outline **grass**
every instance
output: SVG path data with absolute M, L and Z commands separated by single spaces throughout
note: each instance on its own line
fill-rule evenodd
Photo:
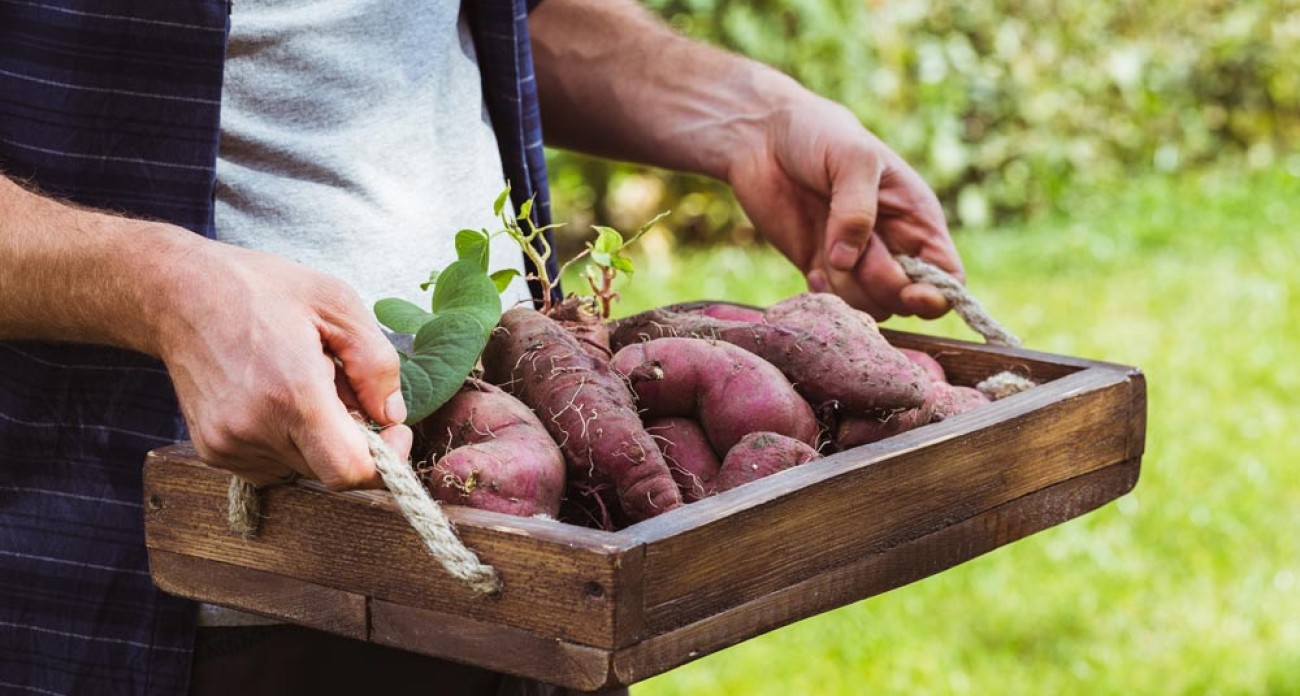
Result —
M 1222 171 L 1165 178 L 1154 176 L 1080 194 L 1067 207 L 1070 214 L 1016 228 L 962 233 L 956 238 L 967 263 L 970 285 L 988 308 L 1036 349 L 1137 365 L 1149 375 L 1150 414 L 1143 474 L 1136 490 L 1113 505 L 913 585 L 783 628 L 635 686 L 633 696 L 689 694 L 1225 694 L 1300 694 L 1300 360 L 1300 158 L 1263 172 Z M 765 304 L 803 289 L 797 273 L 769 250 L 720 249 L 641 259 L 635 283 L 626 289 L 623 311 L 708 296 Z M 928 333 L 973 338 L 954 318 L 932 323 L 892 320 L 889 326 Z

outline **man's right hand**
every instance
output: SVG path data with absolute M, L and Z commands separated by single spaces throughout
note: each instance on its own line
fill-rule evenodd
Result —
M 138 350 L 162 358 L 171 376 L 197 452 L 205 460 L 258 484 L 282 481 L 294 473 L 318 479 L 335 490 L 381 485 L 363 436 L 348 412 L 352 409 L 385 426 L 383 437 L 401 459 L 409 456 L 412 434 L 404 424 L 397 355 L 355 292 L 344 283 L 281 258 L 212 241 L 168 224 L 135 220 L 77 208 L 25 191 L 0 175 L 0 298 L 0 338 L 91 342 Z
M 399 424 L 407 417 L 400 390 L 398 356 L 352 288 L 340 281 L 269 254 L 203 240 L 174 270 L 171 310 L 159 323 L 159 352 L 172 377 L 197 452 L 203 458 L 255 483 L 274 483 L 295 473 L 319 479 L 334 490 L 382 486 L 364 439 L 348 411 L 355 408 L 379 424 Z M 409 455 L 412 432 L 402 424 L 384 430 L 383 437 L 402 459 Z

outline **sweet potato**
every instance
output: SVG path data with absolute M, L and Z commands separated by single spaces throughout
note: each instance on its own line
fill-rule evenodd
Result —
M 571 474 L 580 474 L 597 483 L 603 478 L 614 485 L 620 505 L 632 521 L 646 519 L 681 505 L 681 497 L 658 447 L 644 429 L 635 408 L 632 395 L 620 377 L 611 371 L 608 364 L 586 353 L 578 340 L 553 320 L 531 309 L 519 307 L 506 311 L 483 353 L 484 378 L 503 387 L 537 412 L 544 426 L 559 445 Z
M 756 432 L 745 437 L 727 453 L 717 477 L 713 493 L 721 493 L 741 485 L 820 458 L 820 454 L 805 443 L 776 433 Z
M 598 360 L 607 361 L 611 359 L 613 352 L 610 346 L 610 337 L 608 325 L 601 319 L 596 306 L 591 302 L 575 296 L 570 296 L 554 307 L 547 316 L 556 321 L 578 340 L 584 351 Z
M 625 347 L 615 354 L 610 367 L 627 378 L 645 418 L 694 417 L 699 423 L 716 453 L 728 452 L 743 436 L 756 431 L 771 431 L 814 445 L 820 430 L 812 410 L 778 369 L 758 356 L 734 345 L 693 338 L 662 338 Z
M 674 479 L 678 484 L 684 502 L 688 503 L 696 501 L 710 494 L 721 465 L 718 456 L 710 445 L 704 432 L 696 421 L 686 418 L 663 418 L 646 421 L 645 428 L 654 438 L 664 455 Z
M 929 413 L 923 408 L 918 408 L 848 417 L 840 419 L 834 433 L 835 449 L 842 450 L 879 441 L 897 434 L 928 424 Z
M 725 303 L 694 302 L 667 306 L 662 309 L 675 312 L 696 314 L 720 320 L 756 323 L 766 323 L 764 311 L 760 309 Z
M 418 467 L 427 487 L 435 499 L 477 508 L 524 516 L 545 515 L 553 518 L 558 514 L 565 485 L 565 468 L 563 456 L 535 414 L 522 403 L 497 387 L 471 379 L 448 403 L 416 426 L 417 444 L 432 462 L 429 468 Z
M 947 382 L 946 372 L 940 363 L 934 358 L 928 354 L 921 351 L 903 348 L 898 348 L 899 352 L 924 370 L 932 383 L 943 382 Z
M 874 410 L 910 408 L 922 405 L 930 381 L 923 371 L 886 342 L 867 315 L 858 313 L 833 295 L 804 294 L 768 309 L 767 323 L 724 321 L 693 313 L 653 310 L 614 322 L 610 338 L 616 351 L 630 344 L 664 337 L 683 336 L 723 341 L 746 349 L 778 367 L 816 409 L 834 403 L 848 413 L 863 413 Z
M 938 422 L 988 403 L 989 399 L 977 390 L 967 387 L 950 385 L 946 382 L 933 383 L 923 405 L 919 408 L 841 419 L 835 431 L 835 446 L 841 450 L 860 445 L 878 441 L 887 437 L 928 424 Z

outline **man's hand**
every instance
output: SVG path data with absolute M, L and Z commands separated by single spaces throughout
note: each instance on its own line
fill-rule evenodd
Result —
M 352 289 L 341 282 L 275 256 L 213 242 L 176 227 L 80 209 L 25 191 L 0 175 L 0 298 L 0 339 L 31 339 L 95 343 L 137 350 L 161 358 L 170 372 L 197 451 L 204 459 L 260 484 L 283 480 L 293 473 L 318 478 L 334 490 L 380 483 L 363 437 L 347 411 L 356 409 L 379 424 L 394 424 L 406 418 L 399 389 L 398 357 Z M 408 457 L 412 436 L 408 427 L 395 424 L 382 434 L 399 457 Z
M 363 437 L 348 411 L 355 410 L 382 424 L 400 424 L 406 414 L 400 391 L 398 357 L 353 290 L 342 282 L 269 254 L 205 242 L 180 266 L 170 319 L 161 322 L 161 356 L 173 379 L 197 452 L 207 461 L 220 464 L 254 483 L 273 483 L 295 474 L 317 478 L 334 490 L 382 486 Z M 392 425 L 381 434 L 401 459 L 409 455 L 412 433 L 405 425 Z
M 962 278 L 962 262 L 953 246 L 939 201 L 919 175 L 844 108 L 808 93 L 764 120 L 766 127 L 742 149 L 727 171 L 726 179 L 757 230 L 804 272 L 813 291 L 832 291 L 881 320 L 895 314 L 936 318 L 948 310 L 947 302 L 932 285 L 912 283 L 892 257 L 897 253 L 918 256 Z
M 805 272 L 812 289 L 838 292 L 849 302 L 882 318 L 894 313 L 936 317 L 948 308 L 933 286 L 911 284 L 892 257 L 893 252 L 917 255 L 961 277 L 962 269 L 935 196 L 914 171 L 842 107 L 810 93 L 793 80 L 765 66 L 677 35 L 636 4 L 625 0 L 548 0 L 530 15 L 537 80 L 548 141 L 552 145 L 684 171 L 696 172 L 727 180 L 758 230 Z

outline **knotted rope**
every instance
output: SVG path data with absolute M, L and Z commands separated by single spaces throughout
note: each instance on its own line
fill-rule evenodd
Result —
M 456 534 L 452 524 L 435 501 L 431 498 L 412 467 L 398 459 L 378 434 L 363 424 L 357 423 L 365 434 L 368 447 L 383 481 L 392 494 L 404 516 L 419 535 L 428 549 L 445 570 L 478 595 L 494 595 L 504 589 L 495 568 L 481 562 L 476 555 L 463 544 Z M 261 513 L 257 487 L 238 477 L 233 477 L 229 491 L 228 522 L 232 530 L 245 536 L 255 535 Z
M 938 267 L 918 258 L 904 255 L 895 255 L 896 259 L 911 280 L 935 286 L 956 312 L 970 328 L 982 336 L 987 344 L 1008 347 L 1022 347 L 1022 341 L 992 317 L 972 294 L 957 279 Z M 1020 375 L 1007 371 L 993 375 L 976 385 L 976 389 L 992 400 L 997 400 L 1036 386 L 1034 382 Z

